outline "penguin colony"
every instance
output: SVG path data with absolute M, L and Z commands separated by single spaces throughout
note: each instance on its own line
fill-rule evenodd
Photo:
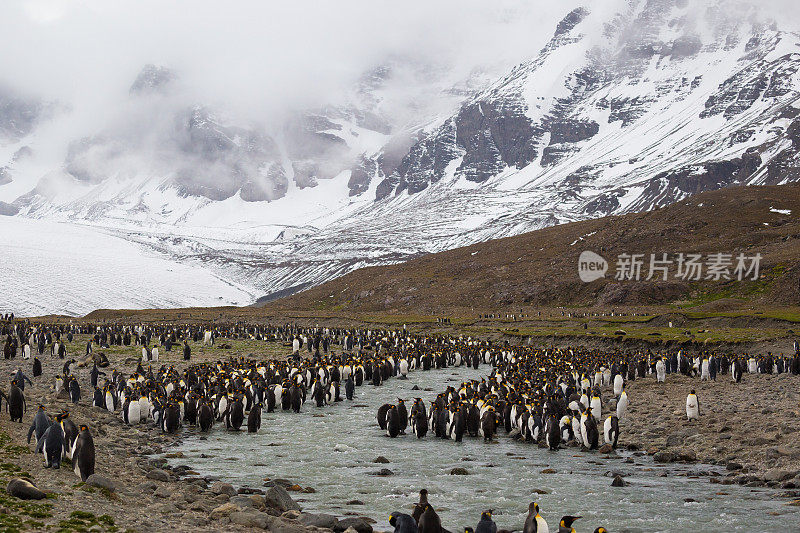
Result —
M 442 526 L 440 518 L 428 500 L 428 492 L 425 488 L 419 492 L 419 500 L 416 504 L 411 515 L 399 512 L 393 512 L 389 518 L 389 523 L 394 529 L 394 533 L 448 533 Z M 549 533 L 550 529 L 547 523 L 540 513 L 540 508 L 537 502 L 530 502 L 528 509 L 528 514 L 522 526 L 522 533 Z M 492 509 L 483 512 L 475 528 L 467 526 L 463 529 L 464 533 L 509 533 L 508 530 L 498 530 L 496 523 L 492 520 Z M 559 522 L 558 533 L 576 533 L 573 525 L 581 516 L 564 515 Z M 608 533 L 603 526 L 595 528 L 594 533 Z
M 4 358 L 30 358 L 33 378 L 42 376 L 41 355 L 65 359 L 61 374 L 54 377 L 53 388 L 57 394 L 75 403 L 82 402 L 81 385 L 71 371 L 76 359 L 67 359 L 67 346 L 77 334 L 91 335 L 85 347 L 85 362 L 91 362 L 87 400 L 95 407 L 117 413 L 126 425 L 153 423 L 166 433 L 174 433 L 187 424 L 207 433 L 218 423 L 230 431 L 259 432 L 262 410 L 301 412 L 306 402 L 318 408 L 354 398 L 355 388 L 368 384 L 379 386 L 390 378 L 406 379 L 410 372 L 462 366 L 490 366 L 488 377 L 445 389 L 427 405 L 421 397 L 382 405 L 377 412 L 377 423 L 392 439 L 410 432 L 419 439 L 431 435 L 459 442 L 466 436 L 493 440 L 500 428 L 508 435 L 554 450 L 571 442 L 593 451 L 603 443 L 616 447 L 629 403 L 625 382 L 653 375 L 661 383 L 672 372 L 709 380 L 728 374 L 733 382 L 741 382 L 745 373 L 800 373 L 800 355 L 744 357 L 706 352 L 693 358 L 679 351 L 663 355 L 562 349 L 543 350 L 460 337 L 414 335 L 404 330 L 392 331 L 262 326 L 142 326 L 38 325 L 16 321 L 2 324 Z M 84 481 L 94 472 L 94 445 L 88 426 L 74 424 L 65 410 L 51 418 L 40 405 L 32 420 L 28 438 L 35 437 L 35 451 L 42 453 L 45 467 L 59 468 L 63 456 L 71 460 L 76 474 Z M 244 358 L 188 365 L 182 372 L 164 363 L 155 371 L 160 346 L 168 353 L 177 346 L 186 361 L 192 357 L 188 341 L 212 346 L 219 337 L 283 342 L 293 353 L 286 361 L 256 361 Z M 8 394 L 0 391 L 0 405 L 5 398 L 11 421 L 22 422 L 26 411 L 24 384 L 32 381 L 19 369 L 13 376 Z M 95 349 L 113 346 L 137 346 L 142 358 L 130 376 L 109 367 L 109 360 Z M 401 514 L 393 515 L 396 531 L 439 531 L 442 527 L 430 504 L 410 521 Z M 533 503 L 524 531 L 549 531 Z M 700 401 L 693 389 L 685 402 L 688 421 L 700 418 Z M 491 512 L 486 512 L 474 532 L 492 533 Z M 573 531 L 571 524 L 580 517 L 564 516 L 558 531 Z M 611 387 L 616 401 L 612 410 L 600 390 Z M 332 343 L 341 346 L 340 354 L 328 353 Z

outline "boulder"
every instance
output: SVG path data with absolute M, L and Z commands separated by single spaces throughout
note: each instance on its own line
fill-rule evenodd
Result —
M 299 518 L 299 522 L 307 526 L 312 526 L 322 528 L 333 529 L 338 521 L 335 516 L 328 514 L 322 514 L 302 513 Z
M 217 520 L 221 518 L 230 516 L 234 512 L 240 511 L 240 508 L 234 504 L 228 502 L 214 508 L 208 517 L 214 520 Z
M 267 506 L 276 510 L 281 513 L 291 510 L 301 510 L 300 506 L 297 504 L 283 487 L 279 485 L 275 485 L 268 490 L 265 495 L 265 502 Z
M 666 450 L 661 451 L 657 452 L 653 455 L 653 461 L 660 463 L 664 463 L 673 462 L 675 457 L 673 453 Z
M 236 489 L 230 484 L 221 482 L 216 482 L 210 487 L 210 491 L 215 495 L 224 494 L 228 495 L 230 497 L 236 496 L 238 493 Z
M 167 482 L 171 479 L 169 475 L 166 471 L 159 469 L 153 469 L 147 473 L 146 478 L 154 480 L 163 482 Z
M 94 487 L 106 489 L 110 492 L 116 492 L 116 486 L 114 482 L 110 479 L 106 477 L 96 474 L 92 474 L 86 479 L 86 484 Z
M 230 513 L 229 517 L 232 523 L 245 527 L 263 529 L 267 529 L 269 525 L 271 517 L 265 513 L 249 511 L 235 511 Z
M 466 468 L 460 467 L 456 467 L 452 469 L 451 468 L 450 475 L 469 475 L 469 473 Z
M 333 529 L 335 533 L 340 533 L 352 528 L 358 533 L 372 533 L 373 529 L 370 524 L 361 518 L 355 517 L 341 519 L 336 523 Z
M 10 480 L 7 486 L 6 491 L 8 494 L 17 498 L 25 500 L 38 500 L 46 498 L 46 494 L 29 481 L 21 478 L 15 478 Z
M 604 445 L 600 447 L 598 451 L 603 454 L 609 454 L 613 453 L 614 450 L 612 445 L 610 444 L 604 444 Z
M 794 477 L 794 472 L 789 471 L 777 468 L 773 468 L 764 473 L 763 479 L 768 482 L 777 482 L 784 481 L 790 479 Z
M 613 478 L 611 486 L 614 487 L 622 487 L 626 486 L 626 482 L 624 480 L 621 475 L 617 475 Z

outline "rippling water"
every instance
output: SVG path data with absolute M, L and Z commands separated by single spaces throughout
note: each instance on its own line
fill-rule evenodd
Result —
M 429 489 L 429 499 L 449 531 L 462 531 L 464 526 L 475 526 L 483 510 L 492 509 L 499 528 L 521 530 L 530 501 L 538 501 L 552 530 L 556 530 L 560 516 L 568 514 L 584 516 L 574 525 L 579 532 L 592 531 L 600 524 L 615 532 L 694 531 L 797 531 L 800 527 L 800 510 L 775 497 L 772 490 L 710 484 L 706 477 L 694 479 L 673 474 L 701 470 L 721 470 L 718 466 L 655 466 L 649 457 L 633 457 L 635 464 L 622 463 L 627 454 L 612 458 L 571 448 L 553 452 L 500 436 L 497 443 L 485 444 L 482 438 L 468 438 L 460 444 L 427 436 L 419 441 L 412 433 L 391 440 L 378 428 L 375 417 L 378 406 L 400 397 L 407 400 L 417 396 L 429 401 L 450 382 L 456 385 L 466 379 L 483 377 L 490 368 L 484 365 L 479 371 L 463 368 L 413 372 L 408 380 L 391 379 L 378 389 L 369 384 L 356 389 L 356 399 L 321 408 L 305 403 L 301 413 L 279 412 L 264 415 L 259 434 L 226 432 L 219 423 L 203 441 L 194 430 L 187 430 L 182 445 L 170 451 L 182 451 L 186 458 L 170 460 L 173 465 L 188 464 L 203 475 L 213 475 L 234 485 L 263 486 L 263 478 L 284 478 L 316 489 L 316 494 L 293 494 L 305 511 L 338 514 L 353 510 L 377 520 L 377 530 L 392 530 L 387 521 L 391 511 L 411 512 L 420 487 Z M 610 471 L 625 473 L 628 487 L 611 488 Z M 369 474 L 383 468 L 390 468 L 395 475 L 381 478 Z M 466 467 L 469 476 L 451 476 L 451 468 Z M 389 459 L 391 464 L 373 464 L 379 454 Z M 345 504 L 352 499 L 365 502 L 363 506 Z M 432 390 L 411 391 L 413 385 Z M 540 473 L 547 468 L 555 469 L 555 474 Z

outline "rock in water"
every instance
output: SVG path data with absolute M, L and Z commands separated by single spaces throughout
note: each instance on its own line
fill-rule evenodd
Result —
M 627 484 L 626 483 L 622 477 L 623 476 L 617 475 L 616 475 L 613 480 L 611 486 L 614 487 L 623 487 Z
M 270 488 L 265 495 L 265 502 L 268 507 L 275 509 L 282 513 L 291 510 L 301 510 L 300 506 L 296 503 L 288 493 L 282 486 L 277 485 Z
M 30 482 L 24 479 L 18 478 L 14 478 L 9 481 L 6 491 L 8 494 L 21 499 L 28 500 L 38 500 L 46 498 L 46 494 L 35 486 Z

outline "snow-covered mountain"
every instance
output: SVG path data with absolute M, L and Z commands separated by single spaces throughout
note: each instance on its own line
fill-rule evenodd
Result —
M 239 123 L 208 106 L 181 101 L 180 74 L 148 64 L 130 86 L 129 100 L 104 131 L 72 141 L 59 164 L 47 166 L 36 158 L 37 125 L 55 112 L 52 105 L 0 93 L 0 131 L 6 139 L 0 158 L 0 213 L 89 225 L 164 254 L 176 262 L 208 268 L 218 277 L 255 294 L 283 294 L 336 277 L 354 268 L 390 262 L 569 221 L 667 205 L 694 193 L 739 184 L 775 184 L 800 180 L 800 35 L 760 16 L 757 3 L 733 0 L 602 0 L 569 11 L 539 53 L 494 79 L 484 70 L 466 79 L 441 78 L 424 86 L 429 93 L 407 97 L 401 114 L 396 111 L 396 83 L 389 92 L 386 80 L 409 69 L 397 57 L 365 73 L 348 94 L 337 102 L 287 114 L 278 127 Z M 437 75 L 416 66 L 405 85 L 412 94 L 415 79 Z M 98 303 L 95 307 L 114 307 L 113 293 Z M 440 105 L 423 105 L 434 98 Z

